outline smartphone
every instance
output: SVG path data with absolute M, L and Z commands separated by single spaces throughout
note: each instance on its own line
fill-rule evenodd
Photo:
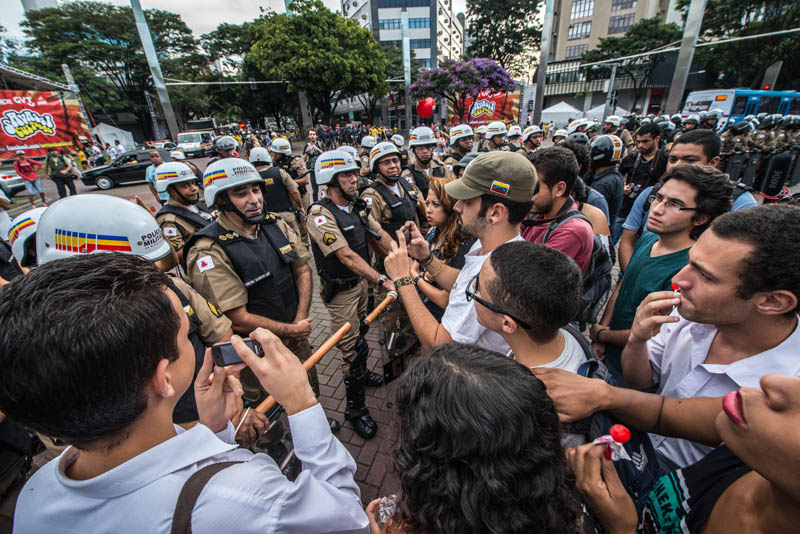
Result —
M 409 227 L 402 228 L 402 232 L 406 241 L 406 244 L 410 243 L 411 239 L 411 231 Z
M 232 345 L 230 341 L 213 344 L 211 349 L 212 353 L 212 358 L 215 364 L 221 367 L 244 363 Z M 260 344 L 250 338 L 243 338 L 244 343 L 259 357 L 263 356 L 263 350 Z

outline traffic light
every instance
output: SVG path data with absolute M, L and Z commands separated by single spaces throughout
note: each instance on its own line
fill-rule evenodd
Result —
M 764 90 L 770 90 L 772 89 L 772 85 L 770 84 L 764 84 L 762 88 Z

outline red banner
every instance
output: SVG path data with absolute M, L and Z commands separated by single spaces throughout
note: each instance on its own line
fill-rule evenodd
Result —
M 30 157 L 45 156 L 49 147 L 77 149 L 82 142 L 90 140 L 90 133 L 84 120 L 76 97 L 71 93 L 0 90 L 0 160 L 14 159 L 16 150 L 22 150 Z
M 507 123 L 518 123 L 520 96 L 519 91 L 508 93 L 485 90 L 480 92 L 476 98 L 466 98 L 463 107 L 463 116 L 459 117 L 451 105 L 448 116 L 452 125 L 466 123 L 474 128 L 494 121 L 499 121 Z

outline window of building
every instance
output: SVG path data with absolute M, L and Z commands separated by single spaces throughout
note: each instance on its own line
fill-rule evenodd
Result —
M 609 24 L 608 34 L 613 34 L 626 33 L 634 23 L 635 13 L 632 13 L 623 15 L 610 17 Z
M 413 29 L 426 28 L 430 27 L 430 18 L 409 18 L 409 28 Z
M 588 48 L 588 44 L 581 44 L 579 45 L 572 45 L 566 47 L 566 55 L 565 59 L 573 59 L 582 57 L 585 52 L 586 52 Z
M 431 39 L 410 39 L 410 49 L 416 49 L 431 48 Z
M 412 60 L 414 61 L 420 65 L 420 67 L 426 68 L 430 68 L 431 64 L 430 62 L 431 62 L 430 58 L 427 58 L 423 59 L 416 59 Z
M 378 8 L 392 8 L 415 7 L 426 7 L 430 6 L 430 0 L 378 0 Z
M 636 7 L 637 0 L 612 0 L 612 11 L 617 11 Z
M 570 18 L 574 19 L 593 16 L 594 0 L 573 0 L 571 7 Z
M 379 19 L 379 29 L 401 29 L 402 25 L 401 24 L 401 19 Z
M 573 40 L 585 38 L 590 36 L 591 30 L 591 20 L 586 22 L 581 22 L 570 25 L 568 29 L 568 40 Z

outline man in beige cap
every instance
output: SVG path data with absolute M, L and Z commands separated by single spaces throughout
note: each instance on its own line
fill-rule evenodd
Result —
M 507 242 L 521 240 L 520 223 L 530 211 L 537 180 L 535 168 L 525 156 L 513 152 L 495 151 L 480 155 L 473 160 L 461 178 L 445 185 L 446 192 L 457 201 L 454 208 L 459 214 L 460 223 L 465 234 L 479 238 L 465 257 L 465 266 L 459 271 L 448 266 L 432 255 L 427 242 L 413 223 L 406 223 L 411 232 L 411 241 L 407 244 L 402 232 L 398 232 L 398 243 L 393 245 L 393 250 L 384 260 L 387 275 L 393 280 L 416 333 L 426 350 L 444 343 L 455 342 L 473 344 L 502 353 L 508 353 L 509 347 L 500 335 L 490 331 L 478 323 L 474 305 L 467 297 L 465 290 L 474 283 L 483 263 L 494 249 Z M 441 324 L 436 321 L 422 302 L 415 288 L 416 281 L 410 277 L 409 255 L 418 261 L 439 285 L 451 293 Z

